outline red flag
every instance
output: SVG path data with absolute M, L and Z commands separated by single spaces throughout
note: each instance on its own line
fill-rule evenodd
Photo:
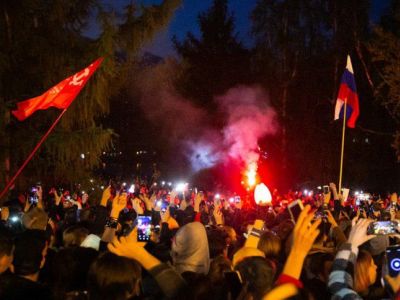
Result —
M 17 103 L 17 110 L 12 111 L 13 115 L 20 121 L 24 120 L 38 110 L 44 110 L 50 107 L 55 107 L 61 109 L 67 109 L 69 106 L 79 93 L 91 76 L 102 62 L 103 58 L 99 58 L 89 66 L 75 74 L 63 80 L 40 96 Z

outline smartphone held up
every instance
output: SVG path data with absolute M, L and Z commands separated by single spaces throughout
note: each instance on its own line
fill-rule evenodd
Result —
M 377 222 L 372 222 L 369 226 L 368 225 L 367 234 L 372 235 L 386 235 L 397 234 L 400 232 L 399 229 L 399 223 L 396 221 L 375 221 Z
M 137 223 L 137 241 L 144 241 L 146 242 L 150 240 L 151 230 L 151 223 L 152 219 L 151 216 L 138 216 L 136 221 Z

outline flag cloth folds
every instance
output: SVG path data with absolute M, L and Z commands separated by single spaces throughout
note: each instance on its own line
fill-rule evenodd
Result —
M 103 58 L 99 58 L 87 67 L 73 75 L 63 80 L 40 96 L 17 103 L 17 110 L 12 111 L 12 114 L 21 122 L 38 110 L 44 110 L 53 107 L 64 109 L 68 108 L 69 106 L 79 93 L 93 73 L 94 73 L 103 60 Z
M 355 128 L 355 124 L 357 119 L 359 115 L 359 100 L 357 92 L 353 69 L 352 66 L 350 57 L 348 54 L 346 68 L 342 76 L 341 81 L 340 87 L 336 103 L 335 111 L 334 120 L 338 120 L 338 119 L 343 117 L 345 103 L 347 103 L 346 108 L 346 114 L 347 126 L 350 128 Z

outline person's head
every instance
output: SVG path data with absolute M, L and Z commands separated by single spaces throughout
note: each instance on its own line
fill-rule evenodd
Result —
M 7 230 L 1 227 L 0 232 L 0 274 L 6 271 L 11 265 L 13 259 L 14 243 L 12 236 L 12 234 Z
M 210 257 L 212 259 L 220 255 L 224 255 L 226 258 L 227 254 L 227 247 L 226 238 L 227 236 L 224 231 L 221 230 L 217 228 L 216 229 L 212 228 L 212 229 L 207 230 L 207 234 L 209 247 Z
M 86 228 L 78 225 L 74 225 L 64 230 L 63 235 L 63 243 L 64 247 L 72 247 L 76 246 L 77 247 L 81 245 L 81 244 L 89 234 L 89 230 Z
M 224 272 L 232 271 L 231 270 L 231 262 L 225 257 L 221 255 L 212 260 L 210 265 L 210 269 L 208 275 L 208 277 L 213 284 L 215 284 L 223 281 L 224 277 Z
M 128 299 L 134 295 L 138 295 L 140 290 L 141 270 L 140 266 L 136 261 L 121 257 L 109 252 L 105 252 L 94 261 L 90 268 L 88 276 L 88 285 L 89 299 L 103 300 L 108 299 L 113 299 L 117 300 Z
M 269 262 L 265 258 L 261 257 L 248 257 L 243 260 L 236 265 L 235 270 L 239 271 L 242 283 L 246 291 L 246 295 L 250 296 L 254 299 L 260 299 L 272 288 L 274 280 L 275 273 Z
M 48 221 L 48 216 L 46 212 L 42 209 L 37 207 L 32 207 L 28 212 L 23 215 L 22 220 L 23 224 L 26 229 L 35 230 L 46 230 L 46 228 Z
M 193 222 L 187 224 L 179 229 L 173 239 L 172 243 L 171 256 L 175 267 L 180 274 L 187 271 L 202 274 L 207 274 L 209 270 L 209 265 L 210 261 L 209 254 L 209 249 L 206 231 L 204 226 L 198 222 Z
M 265 253 L 265 257 L 269 258 L 273 258 L 275 259 L 279 257 L 281 249 L 281 241 L 279 237 L 275 234 L 271 232 L 267 231 L 269 232 L 264 232 L 260 237 L 257 248 L 264 252 Z
M 95 249 L 77 247 L 61 249 L 54 257 L 54 262 L 52 265 L 52 282 L 54 299 L 66 299 L 68 294 L 75 292 L 82 292 L 87 290 L 87 276 L 90 266 L 99 254 Z
M 309 267 L 312 274 L 320 280 L 327 283 L 329 275 L 331 271 L 333 262 L 335 257 L 331 254 L 327 253 L 315 253 L 317 254 L 310 255 L 309 258 Z
M 45 235 L 43 231 L 35 230 L 27 230 L 16 237 L 15 241 L 15 245 L 14 256 L 12 264 L 12 269 L 15 274 L 21 276 L 29 276 L 37 274 L 44 265 L 45 261 L 46 251 L 47 253 L 46 239 Z
M 373 284 L 376 280 L 377 274 L 377 268 L 370 253 L 366 251 L 362 250 L 358 253 L 357 261 L 355 267 L 354 289 L 359 293 L 367 291 L 369 286 Z
M 88 194 L 84 192 L 82 195 L 81 202 L 82 200 L 82 204 L 86 204 L 87 200 L 88 202 L 89 195 Z
M 237 242 L 237 235 L 233 227 L 229 226 L 224 226 L 223 229 L 227 235 L 227 243 L 229 244 L 233 244 Z

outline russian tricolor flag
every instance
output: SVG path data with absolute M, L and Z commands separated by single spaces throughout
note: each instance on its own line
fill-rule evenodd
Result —
M 346 68 L 342 76 L 341 81 L 340 87 L 336 103 L 334 120 L 338 120 L 338 119 L 343 117 L 344 110 L 344 106 L 345 102 L 347 103 L 346 114 L 347 126 L 351 128 L 355 128 L 355 124 L 357 119 L 359 115 L 359 101 L 355 81 L 354 74 L 351 62 L 350 56 L 348 54 Z

